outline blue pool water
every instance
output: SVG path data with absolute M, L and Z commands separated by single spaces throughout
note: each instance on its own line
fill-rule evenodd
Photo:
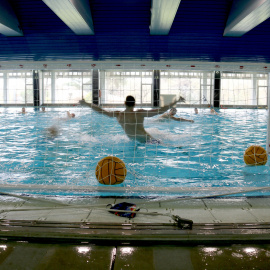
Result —
M 194 123 L 169 121 L 160 121 L 157 117 L 146 119 L 145 124 L 147 131 L 154 137 L 163 141 L 163 145 L 140 144 L 129 140 L 116 120 L 98 114 L 87 108 L 72 107 L 71 111 L 77 115 L 73 120 L 63 121 L 58 118 L 64 118 L 67 108 L 48 108 L 46 113 L 36 112 L 31 108 L 27 108 L 27 115 L 19 114 L 20 108 L 12 108 L 2 109 L 0 121 L 0 185 L 5 186 L 34 185 L 42 188 L 47 186 L 71 188 L 80 187 L 102 187 L 95 178 L 95 169 L 98 161 L 103 157 L 113 155 L 118 157 L 125 162 L 128 172 L 126 179 L 123 184 L 116 186 L 121 187 L 126 191 L 130 188 L 168 188 L 247 187 L 267 187 L 270 179 L 268 162 L 265 166 L 246 166 L 243 160 L 243 153 L 247 147 L 254 144 L 266 147 L 267 119 L 267 111 L 263 109 L 224 109 L 219 111 L 219 115 L 209 115 L 209 109 L 200 109 L 198 115 L 194 115 L 194 109 L 178 108 L 177 116 L 194 120 Z M 52 125 L 57 125 L 60 133 L 54 138 L 49 137 L 45 130 Z M 112 193 L 115 187 L 111 186 Z

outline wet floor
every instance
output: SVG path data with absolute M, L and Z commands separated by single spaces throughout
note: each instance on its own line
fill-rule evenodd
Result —
M 252 269 L 270 269 L 270 245 L 241 245 L 219 246 L 204 245 L 187 247 L 183 246 L 157 246 L 132 246 L 128 245 L 112 246 L 106 246 L 92 245 L 88 243 L 83 243 L 74 245 L 70 244 L 46 244 L 22 242 L 6 242 L 0 242 L 0 270 L 11 269 L 36 269 L 40 270 L 45 269 L 56 270 L 63 269 L 112 269 L 116 270 L 123 269 L 145 269 L 149 270 L 154 269 L 167 270 L 174 269 L 193 270 L 205 269 L 214 270 L 243 269 L 247 270 Z

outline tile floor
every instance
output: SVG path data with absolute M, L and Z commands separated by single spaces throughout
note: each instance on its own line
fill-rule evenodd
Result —
M 90 269 L 101 270 L 105 269 L 112 270 L 129 269 L 152 270 L 198 270 L 205 269 L 214 270 L 243 269 L 247 270 L 252 269 L 260 269 L 265 270 L 270 268 L 270 245 L 238 245 L 220 246 L 210 245 L 188 246 L 175 246 L 171 245 L 163 246 L 99 246 L 88 244 L 79 244 L 75 245 L 61 244 L 42 244 L 22 242 L 0 242 L 0 270 L 7 270 L 13 269 L 24 270 L 28 269 L 35 270 L 51 269 L 49 270 Z
M 121 269 L 230 269 L 270 269 L 270 245 L 266 242 L 270 239 L 268 225 L 270 221 L 270 198 L 239 198 L 203 199 L 172 202 L 146 202 L 140 199 L 90 198 L 77 198 L 59 197 L 52 199 L 46 196 L 40 201 L 29 198 L 24 199 L 7 196 L 0 196 L 0 219 L 2 223 L 0 227 L 0 269 Z M 76 230 L 81 230 L 81 235 L 86 234 L 78 224 L 107 224 L 114 226 L 126 224 L 131 225 L 147 224 L 164 226 L 172 224 L 172 217 L 163 215 L 155 216 L 139 214 L 131 220 L 113 215 L 106 211 L 106 205 L 123 201 L 135 203 L 141 208 L 140 212 L 157 212 L 163 214 L 167 213 L 194 220 L 194 236 L 190 230 L 180 231 L 173 229 L 166 235 L 167 239 L 166 243 L 158 244 L 157 239 L 162 239 L 163 233 L 159 234 L 158 229 L 150 231 L 157 236 L 154 240 L 139 244 L 122 238 L 118 241 L 113 242 L 120 234 L 137 233 L 139 238 L 149 237 L 149 230 L 133 231 L 111 229 L 107 227 L 103 228 L 102 232 L 110 233 L 108 237 L 117 237 L 95 244 L 91 239 L 75 238 Z M 56 225 L 61 223 L 71 224 L 77 228 L 68 228 L 69 234 L 72 230 L 72 239 L 77 241 L 70 243 L 66 237 L 65 243 L 50 243 L 50 237 L 45 243 L 40 243 L 40 235 L 48 224 Z M 223 230 L 200 230 L 198 226 L 205 223 L 220 226 L 228 224 L 240 229 L 237 234 L 233 229 L 230 233 L 220 236 L 225 240 L 238 234 L 242 235 L 242 240 L 250 240 L 248 244 L 240 244 L 236 241 L 233 245 L 233 239 L 228 243 L 224 240 L 221 244 L 214 241 L 210 244 L 199 240 L 208 235 L 219 235 Z M 20 226 L 12 226 L 12 222 L 37 222 L 34 224 L 47 224 L 40 232 L 39 236 L 36 240 L 33 233 L 34 229 L 41 230 L 38 226 L 27 226 L 27 231 L 20 231 Z M 240 223 L 257 224 L 264 224 L 264 229 L 255 230 L 239 228 Z M 188 241 L 175 243 L 171 240 L 182 235 L 186 240 L 198 237 L 196 242 L 191 242 L 190 246 L 185 246 Z M 260 236 L 262 241 L 260 245 L 251 238 L 246 238 L 247 232 L 254 231 L 255 236 Z M 92 227 L 93 235 L 102 234 L 98 228 Z M 25 236 L 32 236 L 28 239 L 20 238 L 20 234 L 15 238 L 17 232 L 21 232 Z M 114 235 L 109 230 L 118 232 Z M 12 231 L 12 238 L 8 235 Z M 57 235 L 57 229 L 53 232 Z

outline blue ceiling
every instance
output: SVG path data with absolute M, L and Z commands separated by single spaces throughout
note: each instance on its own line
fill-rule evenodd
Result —
M 115 61 L 128 60 L 153 61 L 193 61 L 216 62 L 237 62 L 270 63 L 270 19 L 265 21 L 241 37 L 223 37 L 223 33 L 233 0 L 182 0 L 169 34 L 165 36 L 153 36 L 149 34 L 151 0 L 90 0 L 90 4 L 94 27 L 95 35 L 89 36 L 77 36 L 40 0 L 9 0 L 19 20 L 24 36 L 20 37 L 7 37 L 0 34 L 0 61 L 19 60 L 43 61 L 56 60 L 80 60 L 103 61 L 111 60 Z

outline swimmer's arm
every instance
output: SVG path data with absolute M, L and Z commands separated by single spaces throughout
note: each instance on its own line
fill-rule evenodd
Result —
M 180 97 L 171 103 L 162 107 L 158 108 L 159 109 L 148 110 L 144 110 L 145 115 L 143 116 L 147 117 L 151 117 L 155 116 L 159 114 L 163 114 L 164 113 L 178 102 L 185 102 L 185 97 L 184 99 L 181 95 Z
M 90 103 L 88 103 L 84 100 L 80 100 L 79 103 L 84 106 L 87 106 L 91 108 L 95 111 L 101 114 L 103 114 L 110 117 L 117 117 L 119 113 L 119 111 L 115 111 L 111 112 L 105 110 L 94 104 Z
M 194 123 L 194 120 L 190 120 L 182 118 L 178 117 L 180 118 L 172 116 L 170 118 L 176 121 L 183 122 L 190 122 Z

